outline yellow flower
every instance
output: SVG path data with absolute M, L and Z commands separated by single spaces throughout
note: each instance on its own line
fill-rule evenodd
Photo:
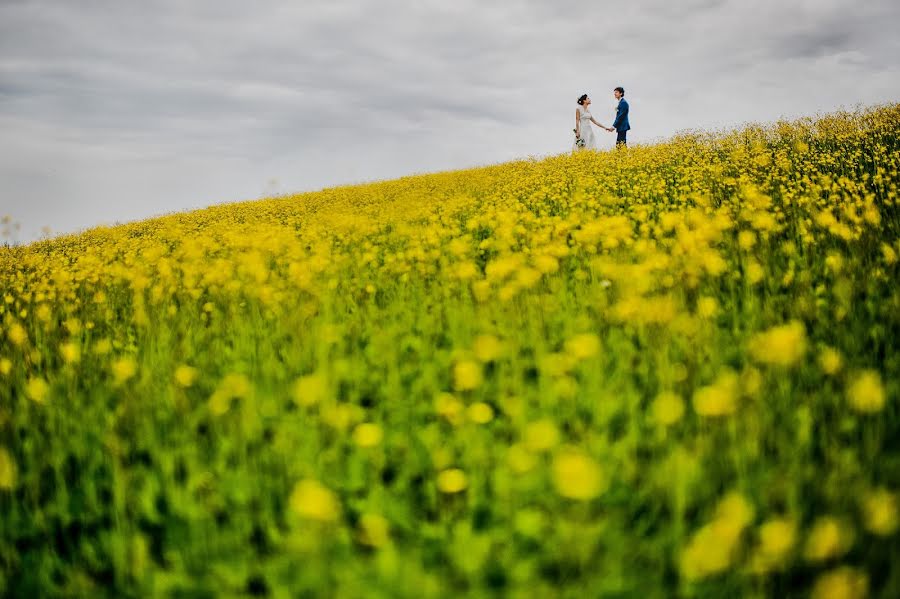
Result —
M 712 318 L 717 314 L 719 307 L 715 298 L 707 296 L 703 296 L 698 299 L 697 304 L 697 314 L 703 318 Z
M 38 319 L 43 322 L 49 322 L 52 316 L 52 310 L 50 305 L 46 303 L 43 303 L 36 309 L 35 314 Z
M 597 497 L 606 490 L 608 483 L 607 479 L 600 467 L 591 457 L 575 449 L 568 449 L 559 453 L 554 459 L 552 467 L 552 476 L 554 485 L 559 495 L 572 499 L 585 501 Z
M 302 407 L 308 407 L 320 402 L 327 396 L 328 389 L 327 382 L 324 376 L 320 374 L 310 374 L 298 378 L 294 383 L 292 396 L 295 403 Z
M 745 269 L 747 280 L 751 285 L 757 284 L 765 278 L 765 272 L 762 266 L 756 260 L 749 260 L 746 265 Z
M 82 329 L 82 323 L 80 319 L 76 317 L 69 317 L 64 323 L 65 328 L 68 330 L 71 335 L 77 335 Z
M 785 564 L 785 560 L 795 543 L 796 529 L 794 522 L 784 518 L 774 518 L 762 524 L 759 528 L 759 541 L 756 553 L 753 560 L 752 567 L 756 572 L 765 572 L 775 569 L 781 569 Z
M 248 397 L 252 393 L 252 388 L 251 384 L 245 375 L 238 373 L 230 373 L 224 377 L 210 397 L 208 401 L 208 405 L 211 412 L 215 415 L 219 416 L 225 414 L 230 408 L 233 399 L 240 399 Z
M 386 546 L 390 540 L 389 528 L 390 529 L 388 520 L 381 515 L 368 513 L 360 516 L 357 538 L 361 544 L 376 548 Z
M 13 323 L 6 334 L 13 345 L 20 346 L 27 342 L 28 338 L 27 332 L 23 326 L 18 323 Z
M 701 527 L 693 536 L 690 541 L 682 551 L 680 556 L 679 565 L 682 574 L 689 580 L 701 579 L 725 570 L 731 563 L 731 554 L 733 550 L 733 537 L 714 522 Z
M 48 397 L 50 389 L 49 385 L 45 379 L 38 377 L 31 377 L 28 381 L 25 388 L 26 396 L 37 403 L 44 403 Z
M 894 533 L 898 528 L 898 507 L 896 495 L 883 488 L 879 488 L 868 492 L 864 497 L 862 503 L 864 520 L 866 529 L 877 535 L 888 536 Z
M 757 395 L 763 386 L 763 377 L 759 370 L 752 366 L 748 366 L 740 373 L 740 386 L 743 394 L 748 397 L 753 397 Z
M 792 366 L 796 364 L 804 357 L 807 347 L 805 328 L 800 321 L 792 321 L 787 324 L 774 327 L 764 332 L 754 335 L 750 340 L 749 349 L 752 356 L 759 362 L 780 366 Z
M 844 566 L 823 574 L 816 580 L 811 595 L 811 599 L 864 599 L 868 593 L 868 578 L 865 574 L 855 569 Z
M 836 349 L 829 347 L 825 347 L 819 355 L 819 363 L 824 373 L 828 375 L 833 375 L 840 371 L 843 361 L 841 354 Z
M 455 276 L 459 279 L 465 281 L 475 278 L 479 273 L 477 265 L 470 261 L 465 261 L 458 264 L 455 271 Z
M 382 442 L 383 436 L 383 430 L 378 424 L 372 423 L 361 423 L 354 428 L 353 435 L 353 440 L 359 447 L 366 448 L 370 448 L 378 445 Z
M 334 404 L 325 404 L 320 410 L 320 418 L 322 422 L 342 433 L 358 418 L 360 408 L 354 405 L 350 405 L 346 403 L 336 403 Z
M 0 358 L 0 375 L 7 375 L 11 372 L 12 368 L 12 362 L 7 358 Z
M 598 335 L 591 333 L 583 333 L 574 336 L 565 342 L 565 348 L 568 353 L 577 359 L 582 360 L 595 356 L 600 351 L 600 341 Z
M 555 257 L 543 254 L 542 255 L 538 255 L 533 258 L 533 262 L 536 269 L 543 274 L 547 274 L 557 272 L 559 268 L 559 262 Z
M 466 405 L 451 393 L 442 392 L 436 396 L 434 403 L 435 411 L 452 424 L 457 425 L 462 423 L 462 415 Z
M 715 516 L 716 519 L 732 524 L 736 528 L 742 530 L 752 521 L 755 511 L 753 507 L 750 503 L 744 496 L 737 492 L 730 492 L 723 497 L 717 506 Z
M 62 343 L 60 347 L 60 353 L 65 363 L 70 364 L 76 363 L 80 360 L 81 354 L 80 347 L 76 344 L 72 342 Z
M 115 384 L 120 385 L 132 378 L 137 373 L 137 364 L 133 358 L 128 357 L 124 357 L 114 361 L 111 366 L 113 377 Z
M 0 447 L 0 489 L 10 490 L 15 487 L 17 475 L 17 469 L 16 464 L 13 458 L 5 447 Z
M 483 380 L 481 366 L 478 362 L 468 361 L 461 361 L 455 364 L 453 372 L 454 378 L 454 388 L 459 391 L 472 390 L 480 386 Z
M 819 519 L 814 523 L 808 535 L 804 551 L 804 557 L 810 562 L 818 562 L 843 555 L 849 548 L 853 540 L 852 533 L 848 527 L 833 517 L 827 516 Z
M 471 421 L 480 424 L 484 424 L 491 421 L 494 415 L 494 411 L 489 404 L 482 402 L 477 402 L 468 407 L 467 411 L 468 417 Z
M 441 471 L 437 478 L 437 486 L 440 491 L 446 494 L 453 494 L 458 493 L 464 490 L 468 487 L 468 479 L 466 475 L 461 469 L 456 468 L 452 468 Z
M 337 520 L 340 510 L 340 505 L 334 493 L 316 480 L 304 479 L 296 484 L 289 499 L 289 505 L 294 512 L 304 518 L 325 522 L 331 522 Z
M 510 468 L 518 474 L 522 474 L 531 470 L 536 466 L 537 462 L 535 455 L 523 444 L 517 443 L 510 446 L 507 452 L 507 461 Z
M 885 394 L 879 373 L 873 370 L 865 370 L 856 374 L 847 387 L 847 396 L 850 406 L 855 410 L 862 413 L 873 413 L 880 412 L 885 404 Z
M 503 352 L 503 344 L 497 337 L 487 334 L 483 334 L 475 338 L 473 345 L 473 351 L 477 359 L 482 362 L 490 362 L 495 360 L 501 356 Z
M 526 508 L 516 512 L 513 521 L 513 525 L 517 533 L 532 539 L 542 539 L 541 534 L 546 525 L 547 519 L 543 512 L 536 509 L 530 509 Z
M 538 452 L 546 451 L 556 446 L 559 441 L 559 432 L 555 424 L 550 419 L 542 419 L 528 424 L 524 432 L 524 443 L 531 451 Z
M 660 393 L 651 404 L 651 412 L 655 421 L 662 426 L 669 426 L 679 421 L 683 415 L 685 407 L 684 402 L 679 395 L 670 391 Z
M 712 520 L 696 532 L 681 553 L 680 564 L 681 573 L 689 580 L 701 579 L 718 573 L 728 568 L 731 564 L 740 541 L 743 531 L 752 520 L 754 513 L 753 508 L 745 498 L 738 493 L 732 492 L 725 496 L 718 504 Z
M 737 405 L 739 378 L 733 371 L 726 370 L 710 385 L 698 388 L 694 393 L 692 400 L 694 409 L 700 416 L 717 417 L 729 415 L 735 412 Z
M 104 338 L 97 341 L 93 346 L 93 350 L 96 355 L 105 355 L 109 353 L 112 348 L 112 342 L 108 339 Z
M 199 372 L 196 368 L 186 365 L 179 365 L 174 372 L 174 379 L 179 386 L 186 388 L 192 386 L 198 377 Z
M 839 253 L 833 251 L 828 253 L 826 257 L 824 262 L 827 267 L 836 274 L 841 272 L 843 270 L 844 262 L 843 256 Z
M 749 250 L 756 244 L 757 238 L 755 231 L 743 230 L 738 234 L 738 243 L 740 248 L 744 250 Z

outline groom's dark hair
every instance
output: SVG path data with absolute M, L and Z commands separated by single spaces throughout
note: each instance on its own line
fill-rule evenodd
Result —
M 618 87 L 614 88 L 614 91 L 619 91 L 623 96 L 625 95 L 625 91 L 623 87 Z
M 578 98 L 577 102 L 579 105 L 583 105 L 585 99 L 588 97 L 587 94 L 584 94 Z

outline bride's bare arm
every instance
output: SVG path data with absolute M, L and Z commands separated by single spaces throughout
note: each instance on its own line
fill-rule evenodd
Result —
M 580 115 L 578 110 L 576 107 L 576 120 L 575 124 L 576 134 L 577 137 L 580 137 Z
M 601 128 L 610 131 L 608 130 L 612 130 L 610 128 L 605 126 L 601 124 L 591 117 L 591 122 Z

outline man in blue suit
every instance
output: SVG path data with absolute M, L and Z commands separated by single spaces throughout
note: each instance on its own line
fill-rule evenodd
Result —
M 616 116 L 611 129 L 617 130 L 617 145 L 626 146 L 626 135 L 630 127 L 628 116 L 629 106 L 627 102 L 624 98 L 625 91 L 621 86 L 614 89 L 614 96 L 618 101 L 618 105 L 616 111 Z

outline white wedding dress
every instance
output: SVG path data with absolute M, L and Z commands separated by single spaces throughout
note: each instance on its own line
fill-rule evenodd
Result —
M 579 105 L 577 107 L 580 123 L 580 128 L 581 136 L 585 143 L 584 144 L 583 149 L 596 149 L 597 147 L 591 121 L 591 114 L 589 110 Z M 578 147 L 573 145 L 573 149 L 579 149 Z

